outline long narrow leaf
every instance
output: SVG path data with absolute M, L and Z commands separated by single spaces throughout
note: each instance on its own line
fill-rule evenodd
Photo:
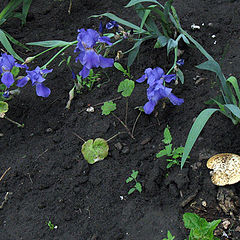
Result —
M 142 4 L 137 4 L 135 7 L 136 11 L 138 15 L 142 20 L 140 28 L 142 29 L 144 24 L 149 32 L 153 32 L 157 36 L 161 35 L 161 34 L 158 29 L 158 28 L 153 19 L 149 14 L 151 13 L 151 10 L 147 9 L 148 10 L 145 10 Z
M 132 0 L 124 7 L 130 7 L 135 5 L 139 3 L 146 2 L 156 3 L 157 4 L 163 8 L 164 8 L 163 5 L 161 5 L 158 1 L 154 0 Z
M 199 114 L 194 123 L 188 135 L 188 136 L 184 149 L 183 155 L 181 161 L 181 167 L 182 169 L 188 156 L 193 146 L 201 132 L 207 122 L 212 115 L 217 111 L 219 111 L 219 109 L 205 109 Z
M 32 2 L 32 0 L 23 0 L 23 9 L 22 7 L 23 22 L 21 23 L 25 24 L 26 23 L 26 19 L 30 6 Z
M 137 41 L 134 45 L 134 46 L 130 52 L 129 51 L 128 60 L 128 67 L 130 67 L 136 58 L 138 54 L 140 47 L 140 46 L 142 42 L 141 40 L 139 41 Z
M 233 76 L 229 77 L 227 80 L 227 84 L 228 84 L 230 85 L 231 83 L 235 91 L 236 95 L 237 96 L 239 105 L 240 105 L 240 91 L 237 79 Z
M 105 14 L 95 15 L 89 16 L 91 17 L 98 18 L 104 16 L 110 18 L 110 19 L 115 21 L 119 23 L 120 24 L 124 25 L 128 27 L 136 30 L 137 31 L 139 32 L 137 33 L 146 33 L 146 31 L 141 29 L 140 27 L 136 26 L 136 25 L 129 22 L 120 18 L 115 15 L 111 13 L 103 13 Z
M 3 30 L 2 30 L 5 34 L 6 36 L 9 40 L 10 41 L 14 44 L 26 49 L 26 50 L 31 51 L 31 49 L 30 49 L 20 42 L 14 38 L 9 34 L 5 31 Z
M 237 106 L 233 104 L 225 104 L 224 107 L 228 109 L 228 110 L 232 112 L 233 116 L 234 114 L 239 120 L 240 118 L 240 108 Z
M 0 20 L 4 18 L 7 19 L 16 9 L 22 2 L 24 0 L 11 0 L 1 12 L 0 15 Z
M 0 29 L 0 41 L 4 47 L 7 51 L 9 53 L 15 58 L 20 61 L 23 62 L 25 61 L 13 50 L 13 49 L 4 32 Z
M 225 98 L 227 101 L 227 103 L 231 103 L 231 94 L 228 87 L 226 83 L 226 79 L 222 72 L 222 71 L 219 64 L 214 60 L 209 60 L 197 66 L 196 67 L 200 69 L 207 70 L 211 71 L 217 74 L 217 75 L 220 80 L 221 88 L 225 96 Z
M 27 45 L 31 45 L 45 47 L 49 48 L 50 47 L 63 47 L 69 45 L 71 45 L 75 42 L 68 42 L 60 40 L 47 40 L 49 41 L 44 41 L 34 42 L 26 43 Z

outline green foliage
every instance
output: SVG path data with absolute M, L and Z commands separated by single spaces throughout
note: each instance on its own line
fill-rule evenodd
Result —
M 83 144 L 82 147 L 81 151 L 86 161 L 87 159 L 88 163 L 93 164 L 97 162 L 98 161 L 100 161 L 107 157 L 108 155 L 109 145 L 108 147 L 107 141 L 101 138 L 96 138 L 95 140 L 91 139 L 90 139 Z
M 126 183 L 128 183 L 132 181 L 135 181 L 135 186 L 131 188 L 128 192 L 128 195 L 132 194 L 133 192 L 137 190 L 137 191 L 141 193 L 142 192 L 142 188 L 141 183 L 140 183 L 137 181 L 138 171 L 132 170 L 132 174 L 126 179 Z
M 123 67 L 120 63 L 116 62 L 114 62 L 114 67 L 123 73 L 124 76 L 129 78 L 132 79 L 132 77 L 130 73 L 130 67 L 127 67 L 127 70 L 123 68 Z
M 111 101 L 107 102 L 106 101 L 102 107 L 101 106 L 102 111 L 102 115 L 109 115 L 112 111 L 116 110 L 116 104 Z
M 173 0 L 168 0 L 164 6 L 155 0 L 131 0 L 125 7 L 134 7 L 137 15 L 141 20 L 140 26 L 138 26 L 120 18 L 112 13 L 106 13 L 99 15 L 95 15 L 91 17 L 100 17 L 104 16 L 109 18 L 117 22 L 122 25 L 126 26 L 133 30 L 133 35 L 138 36 L 134 38 L 129 37 L 135 42 L 132 48 L 124 53 L 128 53 L 128 66 L 131 66 L 135 60 L 139 52 L 141 44 L 145 41 L 151 39 L 156 39 L 157 41 L 154 47 L 160 47 L 167 46 L 167 51 L 168 55 L 173 48 L 177 48 L 178 42 L 183 35 L 175 40 L 173 34 L 175 31 L 179 32 L 180 24 L 177 15 L 176 11 L 172 5 Z M 145 7 L 141 4 L 142 2 L 156 3 Z M 159 30 L 155 21 L 157 20 L 161 23 L 161 30 Z M 121 42 L 124 38 L 123 38 L 117 42 Z
M 217 104 L 218 108 L 211 108 L 203 110 L 198 116 L 195 121 L 188 135 L 186 142 L 184 151 L 181 162 L 181 167 L 183 167 L 185 163 L 186 159 L 202 130 L 209 119 L 215 112 L 219 112 L 223 114 L 227 117 L 232 120 L 233 124 L 238 124 L 240 121 L 240 95 L 239 86 L 236 78 L 232 76 L 227 79 L 225 77 L 221 71 L 219 64 L 213 60 L 208 60 L 208 61 L 197 66 L 198 68 L 212 71 L 216 73 L 218 78 L 218 83 L 221 89 L 222 97 L 218 97 L 212 101 Z
M 120 83 L 118 87 L 118 92 L 122 92 L 122 96 L 127 97 L 128 97 L 132 94 L 132 90 L 133 91 L 135 86 L 135 82 L 132 80 L 126 79 Z
M 50 220 L 47 222 L 46 223 L 51 231 L 52 230 L 53 230 L 57 228 L 58 227 L 53 224 L 52 223 Z
M 0 115 L 6 113 L 8 110 L 8 104 L 6 102 L 2 101 L 0 101 Z
M 100 80 L 101 74 L 99 73 L 94 73 L 93 69 L 91 69 L 88 76 L 89 77 L 83 78 L 79 75 L 77 75 L 77 82 L 79 91 L 81 91 L 81 89 L 86 88 L 89 90 L 92 90 L 93 87 L 96 82 Z
M 169 231 L 168 230 L 167 237 L 167 238 L 162 239 L 165 240 L 174 240 L 175 238 L 175 236 L 172 236 L 171 232 Z
M 13 17 L 21 19 L 23 25 L 24 24 L 26 23 L 26 19 L 30 5 L 31 5 L 32 0 L 10 0 L 8 3 L 0 13 L 0 25 L 1 25 L 9 19 Z M 13 56 L 18 60 L 23 62 L 23 60 L 13 49 L 10 42 L 12 42 L 12 43 L 28 49 L 27 47 L 26 47 L 11 36 L 6 32 L 1 29 L 0 30 L 0 41 L 5 49 L 9 53 Z M 17 8 L 21 5 L 22 5 L 22 13 L 16 12 Z
M 167 167 L 168 168 L 172 167 L 174 165 L 180 165 L 180 161 L 179 158 L 181 158 L 184 151 L 184 147 L 180 147 L 172 149 L 172 143 L 171 145 L 172 139 L 172 137 L 169 128 L 169 126 L 167 126 L 164 131 L 164 138 L 162 141 L 166 144 L 164 149 L 160 151 L 160 152 L 156 154 L 156 157 L 159 158 L 165 156 L 169 157 L 165 160 L 168 162 Z
M 219 240 L 219 238 L 216 238 L 214 235 L 214 231 L 218 225 L 221 221 L 219 218 L 219 220 L 215 220 L 211 222 L 207 222 L 206 219 L 202 218 L 200 218 L 197 214 L 191 213 L 185 213 L 183 216 L 184 226 L 188 229 L 190 229 L 190 232 L 188 240 Z

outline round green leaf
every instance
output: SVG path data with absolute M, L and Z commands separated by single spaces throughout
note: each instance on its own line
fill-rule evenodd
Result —
M 122 96 L 127 97 L 129 97 L 134 89 L 135 85 L 135 82 L 131 80 L 127 79 L 126 79 L 120 83 L 118 87 L 118 92 L 122 92 Z
M 6 102 L 2 101 L 0 101 L 0 113 L 6 113 L 8 110 L 8 104 Z
M 105 140 L 101 138 L 98 138 L 94 140 L 92 139 L 90 139 L 83 144 L 82 147 L 81 151 L 84 157 L 88 162 L 88 163 L 93 164 L 98 161 L 102 160 L 108 156 L 108 153 L 109 147 L 106 140 Z

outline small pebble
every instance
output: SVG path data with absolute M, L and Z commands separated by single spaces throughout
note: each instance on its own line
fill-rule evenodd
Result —
M 129 148 L 126 146 L 124 146 L 122 150 L 122 153 L 125 154 L 129 153 Z
M 121 151 L 123 147 L 121 143 L 119 142 L 115 144 L 114 145 L 118 151 Z

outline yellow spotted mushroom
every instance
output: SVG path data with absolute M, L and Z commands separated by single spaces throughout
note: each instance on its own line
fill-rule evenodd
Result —
M 219 154 L 212 156 L 207 162 L 207 166 L 208 168 L 214 170 L 210 172 L 211 176 L 212 183 L 218 186 L 222 186 L 234 184 L 240 181 L 240 156 L 230 153 L 221 153 L 223 154 Z

